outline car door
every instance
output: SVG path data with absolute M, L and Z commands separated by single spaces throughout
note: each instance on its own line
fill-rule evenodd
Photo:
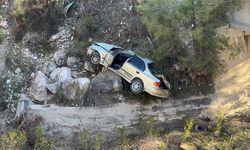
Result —
M 109 51 L 103 59 L 103 63 L 102 61 L 103 66 L 107 68 L 110 64 L 111 66 L 112 60 L 113 62 L 114 56 L 112 54 L 112 50 L 110 53 Z
M 137 77 L 141 79 L 143 79 L 144 73 L 145 67 L 146 69 L 145 63 L 142 59 L 135 55 L 134 56 L 127 60 L 127 62 L 122 66 L 121 70 L 123 73 L 126 79 L 130 82 L 135 78 Z

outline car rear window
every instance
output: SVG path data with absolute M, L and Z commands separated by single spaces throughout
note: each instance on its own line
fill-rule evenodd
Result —
M 138 57 L 139 56 L 134 55 L 128 62 L 137 68 L 142 71 L 145 71 L 145 64 L 143 60 Z

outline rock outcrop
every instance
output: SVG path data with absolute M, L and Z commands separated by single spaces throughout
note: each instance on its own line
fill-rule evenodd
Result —
M 81 101 L 84 97 L 89 88 L 90 82 L 91 81 L 87 78 L 76 78 L 78 79 L 74 79 L 62 85 L 62 87 L 63 93 L 68 100 L 76 100 Z
M 47 86 L 48 78 L 47 76 L 40 71 L 38 71 L 36 75 L 35 80 L 33 81 L 31 86 L 30 89 L 29 93 L 33 101 L 35 101 L 40 103 L 44 103 L 48 101 L 48 100 L 52 97 L 48 95 L 46 87 Z
M 69 81 L 72 80 L 71 71 L 70 69 L 66 67 L 61 67 L 63 68 L 58 68 L 51 73 L 50 76 L 50 80 L 53 82 L 57 82 L 64 83 Z
M 56 65 L 54 61 L 50 60 L 51 61 L 47 61 L 42 65 L 42 69 L 41 70 L 45 75 L 50 76 L 50 75 L 53 71 L 57 69 L 58 66 Z
M 27 95 L 21 94 L 20 93 L 19 98 L 16 111 L 15 119 L 18 119 L 16 120 L 20 119 L 20 117 L 26 113 L 28 107 L 33 104 L 31 100 Z
M 203 109 L 207 107 L 211 101 L 211 99 L 206 97 L 195 97 L 192 99 L 186 99 L 182 101 L 174 100 L 160 101 L 144 106 L 137 102 L 129 104 L 130 103 L 119 103 L 111 106 L 99 107 L 61 107 L 53 105 L 44 106 L 38 105 L 33 105 L 28 108 L 27 118 L 31 117 L 31 118 L 35 115 L 39 116 L 43 118 L 43 122 L 41 124 L 44 130 L 46 135 L 54 137 L 60 137 L 60 138 L 52 138 L 58 140 L 54 143 L 59 145 L 56 146 L 64 146 L 65 143 L 62 144 L 61 138 L 64 142 L 71 142 L 67 140 L 75 134 L 80 132 L 84 129 L 89 131 L 90 136 L 94 136 L 97 133 L 102 133 L 102 135 L 107 136 L 106 140 L 112 143 L 112 140 L 116 141 L 114 133 L 115 129 L 125 127 L 129 129 L 129 135 L 138 135 L 142 132 L 138 130 L 137 125 L 139 121 L 139 116 L 143 114 L 147 116 L 151 116 L 154 117 L 155 123 L 158 131 L 162 131 L 166 129 L 177 128 L 182 128 L 185 124 L 183 118 L 191 116 L 196 115 Z
M 57 66 L 61 67 L 65 65 L 67 60 L 66 59 L 66 54 L 64 50 L 60 50 L 56 52 L 55 51 L 53 58 Z
M 114 92 L 118 92 L 122 91 L 123 86 L 122 84 L 122 80 L 120 76 L 116 74 L 111 71 L 107 70 L 101 72 L 91 80 L 91 90 L 94 92 L 99 93 Z

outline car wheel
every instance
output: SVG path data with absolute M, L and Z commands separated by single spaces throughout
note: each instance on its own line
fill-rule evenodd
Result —
M 143 82 L 139 79 L 135 79 L 131 82 L 130 87 L 130 89 L 132 93 L 138 94 L 142 92 L 143 90 Z
M 91 55 L 91 59 L 90 57 L 91 63 L 92 63 L 96 65 L 100 63 L 100 54 L 98 52 L 94 51 Z

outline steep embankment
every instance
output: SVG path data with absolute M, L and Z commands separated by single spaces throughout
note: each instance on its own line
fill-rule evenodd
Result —
M 221 112 L 225 114 L 227 116 L 231 116 L 250 110 L 250 59 L 247 59 L 241 63 L 236 66 L 231 68 L 216 81 L 216 89 L 215 100 L 212 102 L 210 108 L 209 106 L 209 111 L 214 113 L 217 112 Z

